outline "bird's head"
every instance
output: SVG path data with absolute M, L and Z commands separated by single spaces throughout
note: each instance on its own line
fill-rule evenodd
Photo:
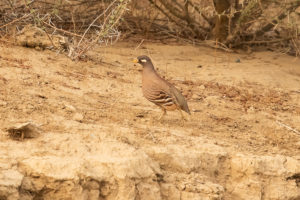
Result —
M 142 55 L 143 56 L 138 56 L 137 58 L 133 60 L 134 63 L 138 63 L 142 65 L 143 67 L 148 66 L 152 66 L 152 64 L 151 60 L 148 56 Z

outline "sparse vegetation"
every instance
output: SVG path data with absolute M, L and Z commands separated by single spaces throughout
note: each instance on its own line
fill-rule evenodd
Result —
M 299 12 L 300 4 L 299 0 L 280 1 L 276 0 L 214 0 L 210 1 L 178 0 L 145 0 L 141 1 L 133 0 L 107 0 L 103 1 L 65 0 L 54 1 L 46 0 L 39 0 L 25 1 L 20 0 L 16 1 L 4 1 L 0 6 L 1 13 L 0 18 L 2 36 L 14 34 L 22 29 L 26 24 L 30 23 L 40 27 L 49 35 L 59 33 L 69 38 L 69 57 L 76 59 L 84 54 L 97 43 L 102 44 L 112 43 L 120 38 L 120 29 L 128 36 L 138 33 L 148 37 L 159 39 L 175 38 L 179 40 L 196 44 L 207 44 L 211 46 L 224 49 L 266 46 L 270 49 L 279 49 L 283 52 L 297 56 L 300 55 L 299 49 L 300 19 Z
M 129 0 L 96 1 L 73 0 L 69 1 L 61 0 L 57 1 L 43 0 L 23 1 L 8 1 L 2 5 L 0 5 L 0 9 L 3 14 L 0 19 L 2 23 L 0 27 L 4 36 L 11 36 L 12 32 L 11 28 L 14 29 L 13 32 L 22 30 L 23 27 L 29 24 L 33 24 L 45 31 L 51 41 L 51 35 L 60 34 L 68 38 L 68 56 L 74 60 L 82 56 L 96 44 L 103 44 L 112 43 L 119 38 L 120 34 L 117 28 L 123 16 L 127 9 L 127 4 L 131 1 Z

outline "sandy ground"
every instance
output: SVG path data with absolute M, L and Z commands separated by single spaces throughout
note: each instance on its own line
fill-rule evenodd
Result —
M 80 132 L 80 127 L 93 124 L 104 124 L 115 127 L 110 134 L 118 136 L 118 125 L 128 127 L 137 138 L 141 146 L 143 142 L 164 142 L 165 137 L 177 137 L 168 135 L 169 130 L 182 130 L 188 135 L 200 135 L 215 139 L 224 145 L 242 151 L 248 151 L 266 154 L 278 153 L 286 155 L 300 155 L 296 144 L 299 140 L 300 135 L 279 125 L 278 121 L 296 130 L 300 130 L 300 59 L 269 52 L 262 52 L 250 54 L 232 54 L 221 52 L 217 52 L 211 49 L 188 46 L 151 44 L 144 44 L 136 51 L 136 43 L 121 43 L 113 47 L 100 48 L 93 51 L 87 61 L 73 62 L 67 58 L 49 51 L 39 51 L 18 47 L 1 46 L 1 66 L 0 70 L 1 96 L 0 102 L 1 126 L 3 128 L 15 122 L 25 122 L 30 120 L 42 126 L 44 131 L 65 132 L 66 128 L 63 124 L 64 119 L 70 120 L 77 117 L 80 122 L 77 128 L 71 127 Z M 188 101 L 192 114 L 187 123 L 181 124 L 179 112 L 170 112 L 162 122 L 156 121 L 160 114 L 160 109 L 143 98 L 141 90 L 141 66 L 131 63 L 132 59 L 141 54 L 150 55 L 159 73 L 182 90 Z M 240 63 L 235 61 L 240 58 Z M 77 112 L 72 114 L 72 109 Z
M 49 144 L 53 150 L 52 154 L 59 154 L 60 148 L 69 148 L 62 146 L 55 148 L 55 140 L 65 134 L 74 135 L 74 146 L 80 139 L 98 137 L 110 137 L 131 145 L 135 148 L 154 147 L 158 145 L 179 144 L 188 146 L 193 144 L 193 137 L 199 137 L 206 138 L 229 151 L 248 153 L 259 155 L 272 155 L 279 154 L 299 158 L 300 148 L 300 59 L 273 52 L 258 52 L 249 54 L 241 53 L 224 53 L 208 48 L 183 45 L 165 45 L 154 43 L 144 43 L 137 49 L 139 42 L 120 42 L 114 46 L 98 48 L 90 52 L 85 61 L 73 62 L 63 55 L 47 50 L 43 51 L 1 44 L 0 51 L 0 150 L 8 157 L 16 146 L 26 143 L 23 154 L 32 147 L 46 148 Z M 142 54 L 149 55 L 160 74 L 173 83 L 183 92 L 187 99 L 192 115 L 187 117 L 189 121 L 182 123 L 179 112 L 169 112 L 163 121 L 159 122 L 160 109 L 145 99 L 142 94 L 141 85 L 141 66 L 133 64 L 130 60 Z M 5 129 L 17 123 L 30 121 L 40 125 L 44 139 L 26 139 L 22 141 L 15 141 L 7 136 Z M 48 155 L 49 151 L 41 151 L 38 153 Z

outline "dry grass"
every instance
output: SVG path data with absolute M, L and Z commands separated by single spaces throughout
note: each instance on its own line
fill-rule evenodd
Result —
M 48 35 L 59 34 L 67 37 L 69 42 L 68 54 L 73 60 L 81 57 L 96 44 L 104 45 L 113 44 L 119 39 L 122 31 L 124 37 L 137 35 L 142 35 L 143 39 L 157 39 L 163 42 L 169 39 L 191 43 L 197 45 L 205 45 L 229 51 L 233 48 L 257 49 L 257 47 L 278 51 L 296 56 L 300 55 L 299 43 L 300 28 L 300 18 L 299 14 L 300 2 L 296 0 L 279 1 L 275 0 L 238 0 L 219 14 L 215 1 L 175 0 L 104 0 L 100 1 L 68 0 L 55 1 L 47 0 L 36 0 L 28 1 L 19 0 L 15 1 L 5 1 L 0 4 L 0 25 L 0 33 L 4 36 L 11 36 L 14 32 L 18 33 L 26 24 L 33 24 L 43 29 Z M 224 40 L 220 40 L 214 33 L 217 20 L 220 16 L 227 18 L 228 25 L 219 31 L 226 35 Z
M 176 0 L 148 0 L 151 4 L 139 3 L 136 7 L 140 5 L 146 5 L 148 10 L 151 10 L 151 18 L 146 15 L 138 15 L 141 20 L 143 24 L 129 23 L 132 25 L 131 30 L 144 29 L 139 31 L 154 35 L 155 38 L 173 38 L 194 44 L 206 45 L 222 49 L 235 48 L 252 48 L 268 46 L 266 48 L 273 50 L 279 50 L 282 52 L 297 56 L 299 55 L 300 18 L 296 11 L 300 6 L 300 2 L 295 0 L 286 1 L 268 0 L 263 1 L 257 0 L 236 1 L 236 4 L 229 5 L 228 9 L 220 13 L 217 12 L 217 7 L 213 5 L 212 1 Z M 224 40 L 220 40 L 214 34 L 217 18 L 223 17 L 229 18 L 225 22 L 229 24 L 222 31 L 226 36 Z M 210 42 L 202 42 L 208 40 L 216 40 L 219 45 L 210 45 Z M 151 29 L 144 24 L 151 24 Z
M 97 1 L 70 0 L 54 1 L 47 0 L 27 1 L 18 0 L 13 2 L 9 1 L 0 5 L 0 11 L 5 14 L 0 16 L 0 21 L 4 24 L 0 26 L 2 37 L 11 36 L 12 31 L 11 26 L 18 34 L 27 24 L 32 24 L 44 30 L 50 41 L 52 35 L 59 34 L 68 38 L 68 55 L 73 61 L 85 55 L 87 51 L 94 47 L 97 44 L 107 45 L 116 41 L 119 39 L 120 33 L 118 30 L 118 26 L 124 14 L 127 10 L 127 6 L 130 0 Z

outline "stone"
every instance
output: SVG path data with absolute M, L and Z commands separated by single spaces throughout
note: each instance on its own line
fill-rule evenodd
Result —
M 260 199 L 264 196 L 264 199 L 274 199 L 279 200 L 292 199 L 296 199 L 300 198 L 300 192 L 298 187 L 295 181 L 287 178 L 300 173 L 300 162 L 293 158 L 280 155 L 272 156 L 259 156 L 251 155 L 237 154 L 232 158 L 231 163 L 231 186 L 228 185 L 228 189 L 232 188 L 232 193 L 235 198 L 243 200 L 244 199 Z
M 0 186 L 10 187 L 14 187 L 15 188 L 20 186 L 23 178 L 23 176 L 19 171 L 10 169 L 8 169 L 6 170 L 0 171 Z
M 65 104 L 64 106 L 64 110 L 65 109 L 70 112 L 75 112 L 76 110 L 76 108 L 75 107 L 71 105 Z
M 82 121 L 84 118 L 84 116 L 80 113 L 75 113 L 73 117 L 73 120 L 80 122 L 82 122 Z
M 3 198 L 8 200 L 12 200 L 19 199 L 19 193 L 18 188 L 20 187 L 23 177 L 23 175 L 18 171 L 10 169 L 6 169 L 8 170 L 4 170 L 0 171 L 0 196 L 1 200 Z
M 200 91 L 201 90 L 205 90 L 206 87 L 204 85 L 200 85 L 202 86 L 199 86 Z
M 8 132 L 10 137 L 14 139 L 19 139 L 23 140 L 25 138 L 35 138 L 39 136 L 40 136 L 41 132 L 39 126 L 31 122 L 27 122 L 25 123 L 20 123 L 15 125 L 8 128 L 7 131 Z
M 199 96 L 197 94 L 193 94 L 192 97 L 192 99 L 199 99 Z

